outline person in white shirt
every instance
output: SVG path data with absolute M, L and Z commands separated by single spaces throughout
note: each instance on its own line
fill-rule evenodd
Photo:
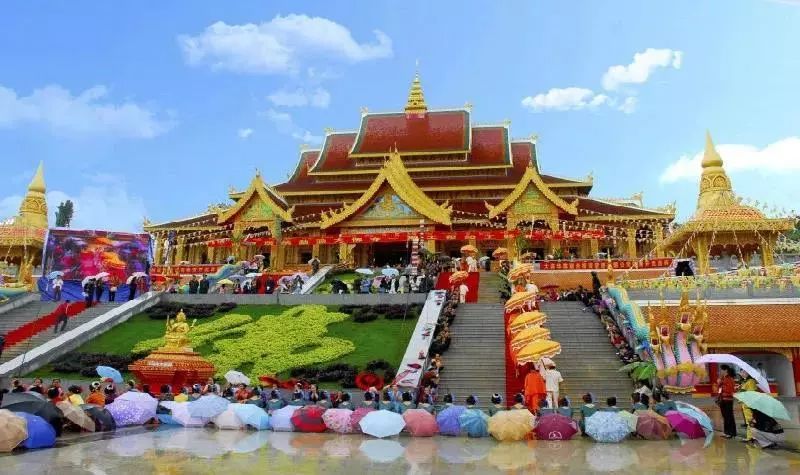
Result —
M 54 296 L 54 300 L 56 301 L 60 301 L 61 299 L 61 294 L 63 285 L 63 281 L 61 277 L 57 276 L 54 280 L 53 282 Z
M 555 369 L 556 367 L 555 363 L 551 363 L 548 367 L 544 374 L 545 386 L 549 407 L 554 408 L 558 402 L 559 398 L 559 390 L 560 384 L 563 380 L 561 373 Z
M 466 260 L 468 267 L 468 271 L 471 272 L 477 272 L 477 261 L 474 257 L 470 256 L 469 255 L 466 259 Z
M 533 292 L 538 295 L 539 290 L 535 283 L 531 281 L 528 281 L 525 288 L 527 293 L 528 292 Z
M 468 287 L 465 283 L 461 283 L 459 287 L 459 303 L 466 303 L 466 298 L 469 291 Z

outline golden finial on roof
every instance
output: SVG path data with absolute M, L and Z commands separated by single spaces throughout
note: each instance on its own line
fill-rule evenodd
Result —
M 714 167 L 723 167 L 723 162 L 715 147 L 709 131 L 706 131 L 706 141 L 703 159 L 702 160 L 701 165 L 703 168 Z
M 40 162 L 34 176 L 31 181 L 28 187 L 29 191 L 44 193 L 46 189 L 43 172 L 43 162 Z
M 706 132 L 706 143 L 703 158 L 701 162 L 702 170 L 700 181 L 700 188 L 697 207 L 698 211 L 710 208 L 727 208 L 736 204 L 736 197 L 733 193 L 731 183 L 723 167 L 723 161 L 715 147 L 709 132 Z
M 408 114 L 425 114 L 427 111 L 427 105 L 425 101 L 418 70 L 415 74 L 408 97 L 407 103 L 405 107 L 405 112 Z

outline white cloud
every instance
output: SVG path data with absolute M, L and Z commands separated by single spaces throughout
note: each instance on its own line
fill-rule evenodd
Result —
M 595 108 L 609 101 L 609 97 L 603 94 L 596 94 L 590 89 L 575 87 L 569 87 L 567 88 L 552 88 L 548 92 L 526 97 L 522 101 L 522 105 L 537 112 L 551 109 L 560 111 L 573 110 L 578 110 L 588 108 Z
M 195 36 L 185 35 L 179 36 L 178 40 L 188 65 L 207 65 L 216 70 L 224 70 L 241 73 L 272 74 L 297 73 L 306 60 L 315 58 L 353 63 L 392 56 L 392 41 L 386 34 L 378 30 L 373 31 L 374 41 L 361 43 L 354 39 L 349 29 L 329 19 L 298 14 L 292 14 L 285 16 L 277 16 L 268 22 L 231 25 L 219 21 L 209 26 L 201 33 Z
M 250 137 L 253 133 L 255 131 L 251 128 L 242 128 L 244 129 L 239 129 L 237 133 L 238 137 L 242 139 L 246 139 Z
M 272 109 L 268 109 L 264 114 L 275 126 L 278 131 L 283 134 L 288 135 L 304 143 L 317 144 L 322 142 L 323 137 L 314 135 L 309 131 L 297 125 L 290 114 L 285 112 L 279 111 Z
M 659 49 L 649 48 L 644 51 L 635 54 L 632 63 L 626 65 L 619 65 L 611 66 L 604 75 L 602 79 L 602 85 L 607 90 L 617 90 L 621 85 L 630 84 L 640 84 L 645 83 L 656 69 L 671 67 L 678 70 L 681 67 L 683 52 L 670 49 Z
M 320 108 L 327 108 L 330 103 L 330 93 L 323 88 L 317 88 L 313 90 L 306 90 L 299 88 L 293 91 L 282 89 L 274 92 L 267 97 L 274 105 L 286 107 L 299 107 L 310 106 Z
M 109 230 L 123 232 L 142 232 L 142 225 L 143 219 L 146 215 L 146 209 L 142 198 L 128 193 L 124 178 L 113 175 L 103 174 L 97 174 L 87 177 L 88 184 L 81 188 L 74 196 L 58 190 L 49 191 L 46 195 L 50 225 L 55 226 L 55 213 L 59 204 L 68 199 L 74 202 L 74 216 L 70 227 L 77 229 Z M 0 199 L 0 219 L 18 214 L 23 197 L 18 194 Z
M 717 145 L 717 150 L 724 162 L 724 166 L 727 172 L 734 173 L 745 171 L 756 171 L 777 176 L 789 172 L 800 172 L 800 137 L 788 137 L 761 148 L 746 144 L 729 144 Z M 683 155 L 664 170 L 660 177 L 661 183 L 672 183 L 684 180 L 696 182 L 701 173 L 701 161 L 704 153 L 700 151 L 692 155 Z
M 638 104 L 638 98 L 630 96 L 624 99 L 622 103 L 617 106 L 617 109 L 627 114 L 631 114 L 635 111 Z
M 11 128 L 19 125 L 30 124 L 42 125 L 48 127 L 55 133 L 68 136 L 109 136 L 127 138 L 152 138 L 169 130 L 176 123 L 170 118 L 160 116 L 150 109 L 129 101 L 114 103 L 107 100 L 110 91 L 104 86 L 95 86 L 73 96 L 71 92 L 58 85 L 50 85 L 35 90 L 29 96 L 20 96 L 13 90 L 0 85 L 0 128 Z

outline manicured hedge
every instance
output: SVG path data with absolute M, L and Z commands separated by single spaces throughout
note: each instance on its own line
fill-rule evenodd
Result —
M 355 322 L 362 323 L 373 321 L 381 316 L 388 320 L 405 319 L 403 318 L 414 319 L 418 317 L 421 311 L 421 306 L 418 304 L 413 304 L 408 306 L 399 304 L 395 305 L 383 304 L 371 306 L 363 305 L 343 305 L 338 308 L 340 312 L 348 314 L 352 316 Z
M 127 371 L 128 365 L 134 362 L 134 357 L 100 353 L 82 353 L 74 352 L 66 355 L 53 364 L 53 369 L 55 372 L 72 373 L 79 373 L 84 376 L 97 378 L 96 366 L 109 366 L 121 371 Z
M 151 307 L 145 311 L 150 318 L 160 320 L 165 320 L 168 318 L 174 318 L 177 313 L 183 310 L 188 319 L 202 319 L 212 316 L 216 313 L 224 313 L 233 310 L 237 304 L 233 302 L 226 302 L 219 305 L 211 304 L 192 304 L 173 302 L 164 302 Z

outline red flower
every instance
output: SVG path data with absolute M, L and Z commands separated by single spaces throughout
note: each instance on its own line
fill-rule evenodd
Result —
M 363 391 L 367 391 L 370 387 L 374 387 L 379 390 L 384 386 L 384 379 L 380 376 L 374 373 L 370 372 L 363 371 L 358 374 L 355 379 L 356 386 Z

